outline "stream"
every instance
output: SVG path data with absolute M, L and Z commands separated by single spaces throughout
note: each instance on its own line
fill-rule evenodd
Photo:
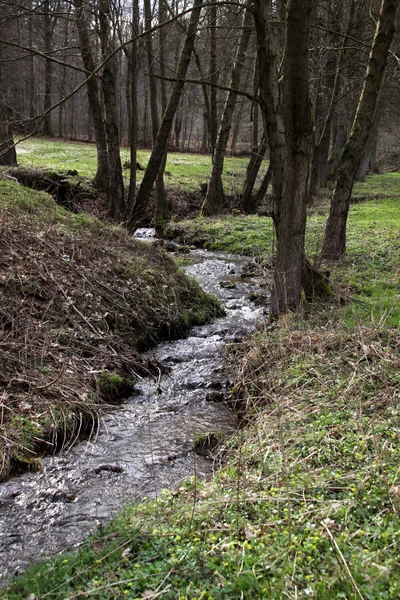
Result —
M 222 399 L 230 386 L 223 368 L 225 343 L 240 341 L 261 320 L 264 308 L 249 300 L 249 292 L 266 294 L 260 280 L 241 279 L 240 273 L 248 258 L 195 250 L 188 256 L 198 261 L 184 270 L 197 279 L 205 290 L 218 296 L 226 309 L 226 315 L 212 323 L 191 329 L 187 338 L 162 343 L 147 353 L 147 357 L 161 363 L 163 374 L 158 378 L 144 379 L 135 384 L 132 396 L 122 405 L 102 416 L 98 431 L 92 437 L 56 455 L 43 458 L 43 472 L 17 476 L 0 485 L 0 580 L 4 584 L 9 577 L 22 572 L 30 562 L 79 546 L 91 531 L 122 509 L 125 503 L 147 497 L 154 497 L 165 487 L 173 488 L 193 474 L 202 477 L 212 473 L 212 459 L 194 453 L 194 442 L 197 435 L 209 432 L 232 433 L 237 425 L 235 414 Z

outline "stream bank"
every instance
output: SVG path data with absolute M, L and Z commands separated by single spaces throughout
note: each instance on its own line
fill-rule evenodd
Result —
M 248 278 L 241 281 L 240 272 L 249 259 L 197 250 L 191 254 L 196 263 L 186 267 L 187 274 L 196 278 L 206 292 L 218 295 L 226 309 L 226 315 L 210 324 L 194 327 L 187 338 L 161 343 L 144 357 L 160 368 L 159 377 L 140 380 L 134 387 L 134 393 L 123 405 L 102 418 L 99 430 L 87 441 L 74 446 L 66 451 L 43 460 L 43 470 L 39 473 L 26 473 L 3 484 L 0 489 L 0 574 L 3 579 L 20 572 L 32 561 L 78 546 L 90 532 L 113 516 L 127 503 L 145 497 L 156 497 L 163 488 L 176 486 L 191 475 L 202 477 L 212 472 L 212 460 L 194 452 L 196 437 L 209 433 L 230 434 L 237 426 L 235 414 L 223 400 L 230 388 L 223 366 L 225 344 L 239 341 L 255 327 L 266 307 L 250 301 L 250 293 L 265 297 L 265 290 L 260 280 Z

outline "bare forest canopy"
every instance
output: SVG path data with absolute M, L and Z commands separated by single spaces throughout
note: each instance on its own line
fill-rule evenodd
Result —
M 155 226 L 161 236 L 169 214 L 163 178 L 167 153 L 171 149 L 213 153 L 212 167 L 201 214 L 217 215 L 227 202 L 222 177 L 226 153 L 248 153 L 251 157 L 238 207 L 246 213 L 256 210 L 271 184 L 271 214 L 277 234 L 277 265 L 273 311 L 278 313 L 296 307 L 300 300 L 305 228 L 305 208 L 318 186 L 324 187 L 331 178 L 336 184 L 322 252 L 327 260 L 344 255 L 346 244 L 346 222 L 353 181 L 376 169 L 378 150 L 397 162 L 400 101 L 398 13 L 399 0 L 226 0 L 211 1 L 123 0 L 0 0 L 0 164 L 13 165 L 18 161 L 12 138 L 38 135 L 96 142 L 98 165 L 94 183 L 108 198 L 110 217 L 126 224 L 131 232 L 141 223 L 154 187 L 155 191 Z M 152 147 L 152 153 L 139 188 L 136 183 L 137 147 Z M 125 191 L 119 150 L 121 145 L 130 147 L 130 189 Z

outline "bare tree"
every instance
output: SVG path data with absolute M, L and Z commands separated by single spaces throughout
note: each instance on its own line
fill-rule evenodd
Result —
M 360 98 L 350 134 L 344 149 L 338 169 L 337 179 L 326 228 L 322 254 L 325 258 L 334 259 L 340 258 L 346 252 L 346 228 L 352 190 L 367 139 L 374 122 L 379 95 L 383 79 L 387 57 L 394 33 L 395 27 L 395 20 L 399 5 L 398 0 L 382 0 L 381 8 Z

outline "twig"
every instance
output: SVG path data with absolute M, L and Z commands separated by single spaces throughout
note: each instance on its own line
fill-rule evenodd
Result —
M 338 545 L 331 532 L 327 526 L 323 521 L 322 524 L 324 528 L 329 536 L 343 563 L 348 574 L 352 584 L 355 590 L 359 596 L 361 600 L 365 600 L 358 587 L 352 575 L 346 560 L 341 551 Z

